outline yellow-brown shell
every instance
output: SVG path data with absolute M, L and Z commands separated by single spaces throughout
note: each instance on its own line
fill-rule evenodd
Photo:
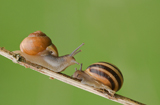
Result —
M 29 55 L 36 55 L 41 52 L 44 52 L 47 48 L 47 47 L 51 46 L 50 47 L 49 49 L 51 49 L 50 52 L 51 54 L 52 52 L 54 56 L 58 56 L 58 51 L 56 47 L 52 42 L 51 39 L 47 36 L 46 35 L 46 34 L 40 31 L 36 31 L 36 32 L 29 34 L 29 36 L 24 39 L 21 43 L 20 46 L 20 50 L 25 53 Z
M 89 66 L 84 72 L 86 73 L 95 79 L 110 87 L 112 90 L 117 91 L 122 87 L 123 83 L 124 79 L 123 81 L 123 76 L 119 69 L 114 65 L 110 63 L 106 62 L 97 62 L 99 63 L 95 63 Z

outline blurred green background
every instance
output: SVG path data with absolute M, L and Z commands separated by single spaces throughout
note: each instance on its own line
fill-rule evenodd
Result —
M 69 54 L 83 42 L 86 44 L 81 48 L 82 52 L 74 56 L 79 63 L 83 63 L 83 69 L 85 69 L 91 64 L 100 61 L 104 61 L 112 63 L 119 67 L 123 74 L 124 78 L 124 84 L 118 94 L 120 94 L 149 105 L 160 105 L 160 84 L 159 80 L 160 68 L 160 34 L 160 0 L 136 0 L 132 1 L 124 0 L 27 0 L 23 1 L 17 0 L 0 0 L 0 46 L 12 51 L 19 49 L 20 42 L 31 33 L 35 31 L 40 30 L 49 36 L 57 47 L 60 55 Z M 98 105 L 120 105 L 120 104 L 101 97 L 77 88 L 57 80 L 50 80 L 49 77 L 32 70 L 28 68 L 28 69 L 16 64 L 9 60 L 1 56 L 0 57 L 0 105 Z M 66 69 L 67 70 L 63 72 L 71 76 L 74 72 L 76 67 L 79 68 L 79 65 L 73 65 Z

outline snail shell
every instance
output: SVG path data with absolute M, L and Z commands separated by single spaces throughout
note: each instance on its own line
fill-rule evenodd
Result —
M 39 54 L 44 55 L 50 54 L 54 56 L 58 56 L 58 51 L 56 47 L 52 42 L 51 39 L 42 32 L 41 31 L 37 31 L 33 33 L 32 33 L 21 42 L 20 46 L 20 50 L 25 53 L 29 55 L 35 55 Z
M 89 66 L 84 72 L 90 76 L 91 76 L 95 79 L 110 87 L 112 90 L 117 91 L 121 88 L 124 80 L 123 81 L 123 76 L 120 70 L 114 65 L 110 63 L 106 62 L 97 62 L 99 63 L 95 63 Z

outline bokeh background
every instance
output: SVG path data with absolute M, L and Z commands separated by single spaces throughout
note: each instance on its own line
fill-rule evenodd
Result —
M 159 78 L 160 70 L 160 1 L 158 0 L 103 0 L 26 0 L 22 1 L 18 0 L 0 0 L 0 46 L 5 48 L 11 51 L 18 50 L 20 42 L 29 34 L 35 31 L 40 30 L 47 34 L 52 40 L 57 47 L 60 55 L 69 54 L 83 42 L 86 44 L 81 48 L 82 52 L 76 55 L 75 57 L 78 62 L 83 64 L 83 69 L 85 69 L 91 64 L 100 61 L 106 61 L 114 64 L 119 67 L 123 74 L 124 78 L 124 84 L 118 94 L 120 94 L 149 105 L 160 105 L 160 76 Z M 20 66 L 5 58 L 0 55 L 0 105 L 98 105 L 120 105 L 120 104 L 101 97 L 77 88 L 57 80 L 50 80 L 49 77 L 27 68 Z M 73 65 L 66 69 L 63 73 L 70 75 L 74 73 L 75 68 L 79 68 L 79 65 Z

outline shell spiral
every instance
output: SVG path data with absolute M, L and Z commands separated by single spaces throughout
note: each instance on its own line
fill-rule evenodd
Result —
M 58 56 L 58 52 L 56 47 L 52 42 L 50 38 L 44 33 L 40 31 L 36 31 L 36 32 L 29 34 L 29 36 L 24 39 L 21 43 L 20 46 L 20 50 L 25 53 L 29 55 L 36 55 L 40 52 L 42 52 L 47 49 L 48 46 L 50 46 L 52 50 L 52 54 L 53 52 L 55 56 Z
M 106 62 L 97 62 L 99 63 L 95 63 L 89 66 L 84 72 L 86 73 L 95 79 L 101 82 L 105 85 L 109 86 L 112 90 L 117 91 L 122 87 L 124 79 L 123 80 L 123 76 L 120 70 L 114 65 L 110 63 Z

